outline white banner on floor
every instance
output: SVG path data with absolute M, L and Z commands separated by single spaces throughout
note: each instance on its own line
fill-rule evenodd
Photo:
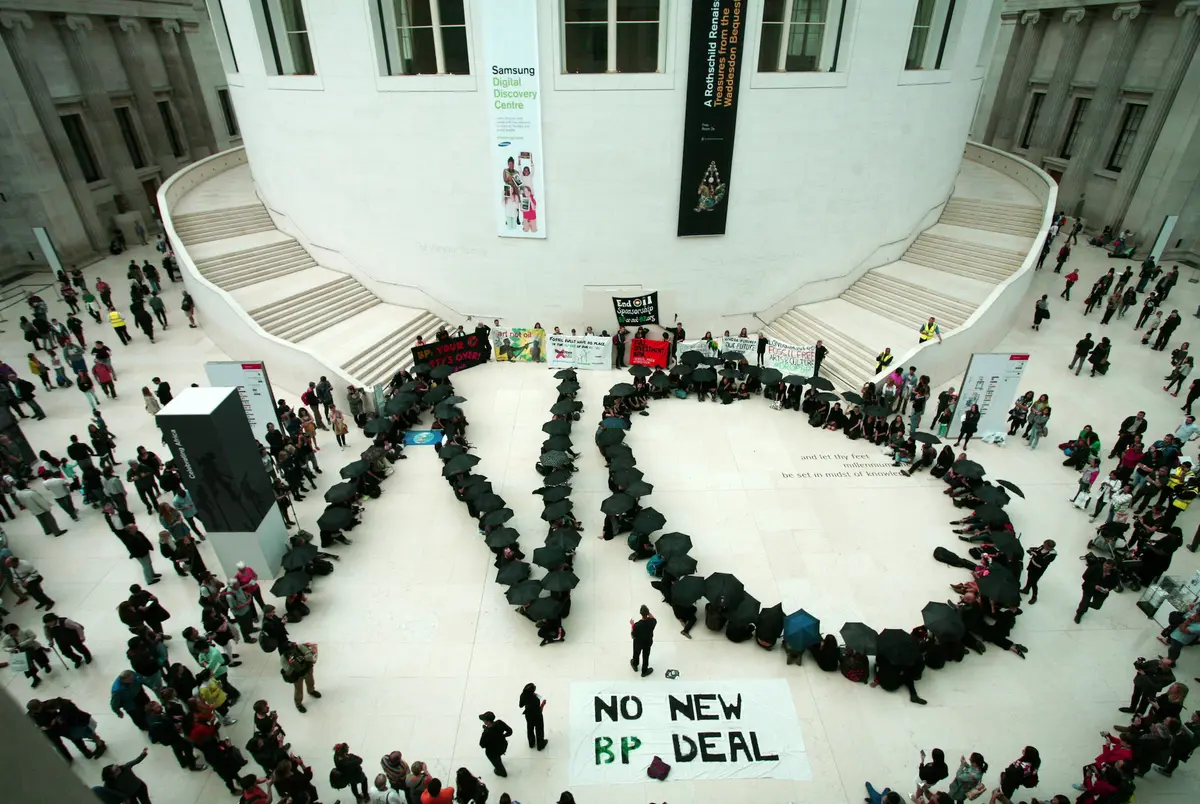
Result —
M 961 428 L 963 415 L 975 404 L 979 405 L 980 419 L 976 432 L 977 436 L 1007 431 L 1007 417 L 1019 392 L 1020 381 L 1030 357 L 1028 353 L 977 353 L 972 355 L 959 391 L 959 399 L 949 431 L 950 436 L 957 437 Z
M 568 367 L 593 370 L 598 369 L 607 369 L 612 367 L 612 343 L 610 338 L 594 336 L 547 335 L 547 365 L 554 367 Z
M 788 683 L 782 679 L 736 681 L 598 682 L 572 682 L 570 708 L 570 783 L 576 785 L 645 784 L 648 768 L 655 756 L 670 765 L 670 780 L 749 779 L 811 780 L 812 774 Z
M 267 423 L 271 423 L 278 427 L 278 417 L 276 411 L 276 403 L 264 363 L 260 361 L 251 362 L 229 361 L 205 362 L 206 375 L 212 387 L 230 387 L 237 388 L 254 437 L 262 444 L 266 444 Z

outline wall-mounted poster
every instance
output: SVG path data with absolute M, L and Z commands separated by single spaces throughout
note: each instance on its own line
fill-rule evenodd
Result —
M 490 127 L 491 173 L 487 185 L 495 213 L 498 237 L 546 238 L 543 173 L 544 169 L 541 128 L 540 91 L 536 0 L 495 0 L 475 5 L 482 20 L 485 80 L 490 82 Z

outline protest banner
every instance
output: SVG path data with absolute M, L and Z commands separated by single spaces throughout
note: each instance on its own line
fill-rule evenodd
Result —
M 738 352 L 744 355 L 748 361 L 753 362 L 757 351 L 757 339 L 752 337 L 728 336 L 724 336 L 720 339 L 721 343 L 720 347 L 722 352 Z
M 808 780 L 813 776 L 787 681 L 775 680 L 626 683 L 597 681 L 572 683 L 570 699 L 570 780 L 573 785 L 645 784 L 647 766 L 656 755 L 671 766 L 670 780 L 750 779 L 757 778 Z
M 612 343 L 610 337 L 592 336 L 548 335 L 547 340 L 547 362 L 550 366 L 586 369 L 607 369 L 612 367 Z
M 492 334 L 493 347 L 497 361 L 506 362 L 541 362 L 545 351 L 545 340 L 546 334 L 543 329 L 523 328 L 510 328 L 506 329 L 493 329 Z
M 719 345 L 715 340 L 711 341 L 703 339 L 691 340 L 679 341 L 677 345 L 677 357 L 686 352 L 695 351 L 707 356 L 716 356 L 719 351 Z
M 646 324 L 657 324 L 659 320 L 658 305 L 658 292 L 653 292 L 632 297 L 613 297 L 614 308 L 618 324 L 624 326 L 638 326 Z
M 638 365 L 662 368 L 666 367 L 669 349 L 668 341 L 635 338 L 631 340 L 630 354 L 629 361 L 630 365 Z
M 464 335 L 436 341 L 414 347 L 411 349 L 415 365 L 428 365 L 435 368 L 444 365 L 453 367 L 454 373 L 486 362 L 487 356 L 483 347 L 484 339 L 478 334 L 470 333 Z
M 777 369 L 785 374 L 795 374 L 806 377 L 811 377 L 815 369 L 815 345 L 803 346 L 798 346 L 771 338 L 768 345 L 767 354 L 767 362 L 770 367 Z

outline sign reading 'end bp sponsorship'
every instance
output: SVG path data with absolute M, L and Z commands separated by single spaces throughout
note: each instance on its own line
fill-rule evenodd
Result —
M 656 755 L 671 766 L 670 780 L 693 780 L 766 778 L 785 780 L 810 780 L 812 774 L 787 681 L 779 680 L 636 683 L 602 682 L 573 683 L 571 689 L 571 748 L 570 775 L 572 784 L 645 783 L 647 767 Z
M 435 368 L 444 365 L 450 366 L 457 372 L 486 362 L 487 355 L 484 349 L 485 339 L 474 333 L 464 335 L 413 347 L 412 352 L 415 365 L 425 364 Z
M 638 326 L 648 324 L 655 324 L 659 323 L 658 300 L 658 292 L 652 292 L 632 297 L 613 297 L 614 308 L 618 324 L 624 326 Z
M 748 12 L 748 0 L 693 0 L 689 43 L 688 80 L 685 98 L 685 122 L 677 232 L 678 236 L 721 235 L 725 233 L 731 180 L 744 25 Z
M 537 0 L 497 0 L 475 4 L 482 19 L 485 71 L 490 87 L 491 160 L 488 188 L 498 236 L 520 238 L 546 238 L 544 194 L 537 21 Z

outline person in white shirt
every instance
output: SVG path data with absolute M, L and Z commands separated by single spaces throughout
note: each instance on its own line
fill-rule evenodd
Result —
M 1196 420 L 1194 416 L 1188 415 L 1174 433 L 1175 441 L 1184 442 L 1194 440 L 1200 436 L 1200 428 L 1196 424 Z
M 58 526 L 51 512 L 51 503 L 36 491 L 28 488 L 24 482 L 17 482 L 14 496 L 21 506 L 30 511 L 38 520 L 46 535 L 59 536 L 66 532 Z
M 1094 497 L 1096 500 L 1096 505 L 1094 510 L 1088 521 L 1095 521 L 1114 494 L 1120 491 L 1121 487 L 1121 482 L 1114 469 L 1107 479 L 1095 485 Z
M 60 476 L 51 476 L 43 480 L 43 485 L 55 501 L 70 517 L 74 521 L 78 521 L 78 516 L 72 498 L 72 492 L 69 481 Z
M 386 776 L 381 773 L 375 777 L 374 784 L 375 789 L 370 791 L 369 800 L 372 804 L 407 804 L 407 799 L 403 792 L 393 789 L 388 785 Z

